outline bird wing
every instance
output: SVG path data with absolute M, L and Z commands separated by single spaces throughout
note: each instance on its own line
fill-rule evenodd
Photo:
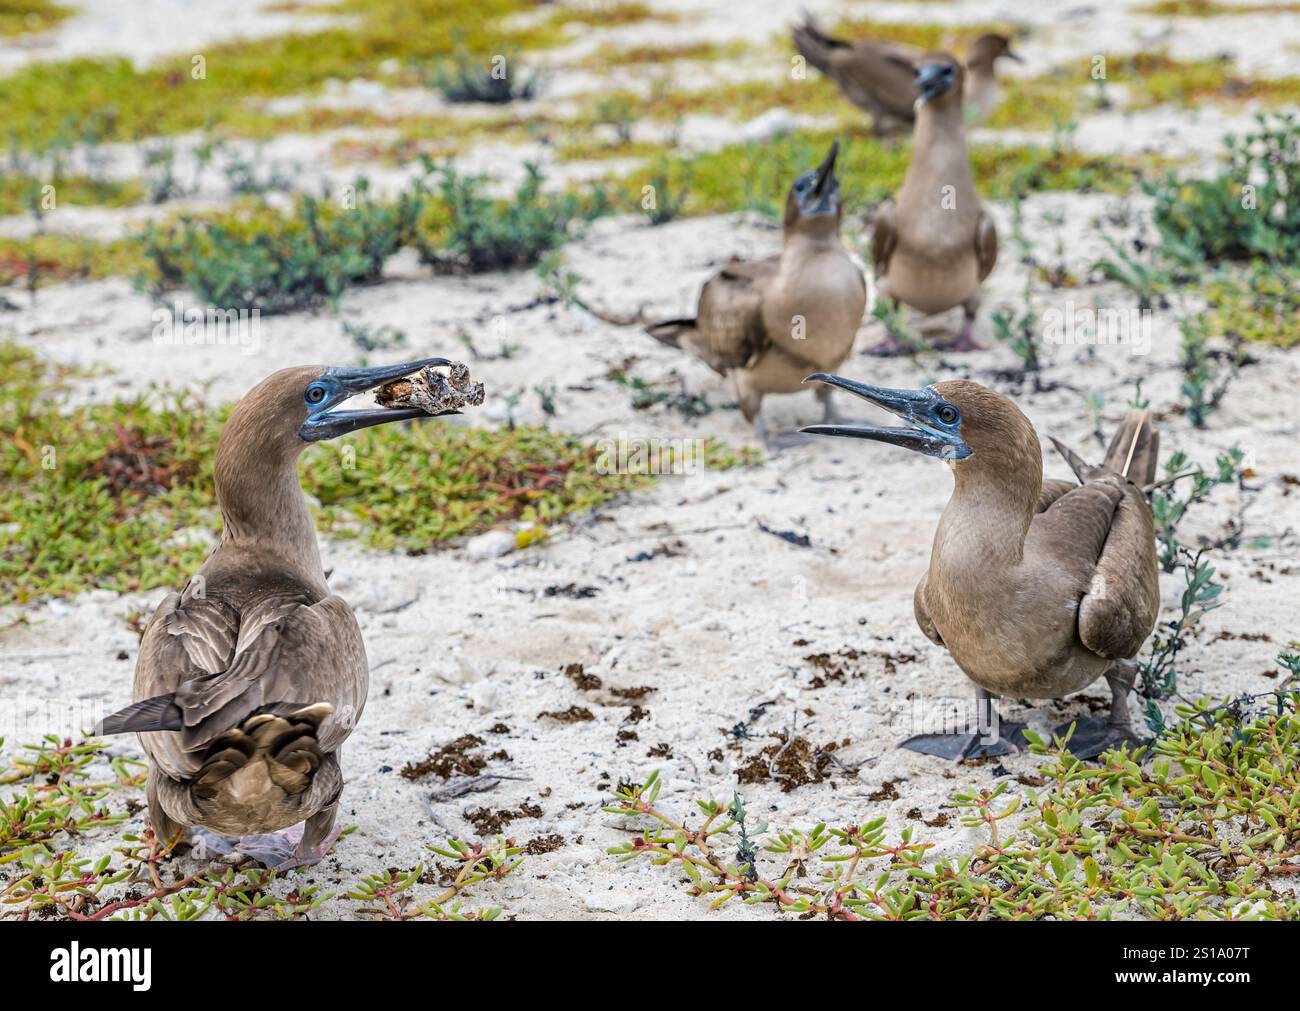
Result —
M 1055 501 L 1068 492 L 1078 487 L 1077 483 L 1062 479 L 1048 479 L 1043 481 L 1039 499 L 1035 512 L 1041 513 L 1047 510 Z
M 922 51 L 906 45 L 864 40 L 847 49 L 832 50 L 830 75 L 851 101 L 873 112 L 875 107 L 892 116 L 910 122 L 915 118 L 914 106 L 917 97 L 914 66 Z
M 1110 659 L 1126 659 L 1136 655 L 1156 624 L 1160 604 L 1153 514 L 1145 496 L 1135 485 L 1127 484 L 1112 516 L 1106 540 L 1088 591 L 1079 604 L 1079 636 L 1084 645 L 1098 655 Z
M 878 283 L 887 275 L 890 261 L 897 243 L 897 234 L 895 220 L 895 201 L 889 198 L 878 207 L 873 223 L 870 243 L 873 271 Z
M 905 44 L 868 40 L 851 43 L 830 36 L 821 30 L 811 18 L 806 18 L 805 23 L 794 30 L 795 47 L 810 63 L 833 80 L 852 102 L 872 113 L 883 112 L 909 122 L 913 119 L 916 94 L 913 66 L 923 50 Z
M 996 228 L 992 218 L 985 209 L 981 209 L 975 232 L 975 246 L 978 268 L 978 275 L 981 282 L 987 278 L 996 264 L 998 249 L 998 242 Z
M 682 344 L 689 347 L 719 372 L 744 366 L 769 343 L 762 319 L 763 288 L 777 272 L 779 257 L 758 261 L 733 260 L 704 284 L 699 301 L 695 333 L 682 336 Z
M 925 602 L 925 593 L 928 576 L 927 572 L 918 583 L 914 592 L 914 616 L 919 627 L 928 638 L 937 645 L 944 646 L 944 642 L 931 617 Z
M 1159 592 L 1153 512 L 1142 490 L 1123 474 L 1126 461 L 1130 475 L 1142 480 L 1155 467 L 1159 436 L 1141 412 L 1133 412 L 1112 440 L 1102 466 L 1090 466 L 1066 446 L 1052 440 L 1083 483 L 1063 493 L 1034 518 L 1031 528 L 1084 588 L 1078 607 L 1078 640 L 1092 652 L 1106 659 L 1125 659 L 1136 655 L 1155 624 L 1159 610 Z M 1134 473 L 1133 460 L 1139 461 L 1142 473 Z
M 219 599 L 166 600 L 147 631 L 137 675 L 136 696 L 148 702 L 169 694 L 180 725 L 144 734 L 145 748 L 167 773 L 177 779 L 193 773 L 202 765 L 204 753 L 215 739 L 235 729 L 254 713 L 326 703 L 334 715 L 325 721 L 317 737 L 322 752 L 334 751 L 347 736 L 366 701 L 367 667 L 359 628 L 348 604 L 334 595 L 311 604 L 304 595 L 270 597 L 239 612 Z

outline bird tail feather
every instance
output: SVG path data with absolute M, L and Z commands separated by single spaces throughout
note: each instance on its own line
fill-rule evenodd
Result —
M 795 45 L 801 55 L 812 65 L 822 72 L 829 74 L 831 70 L 831 51 L 836 48 L 842 48 L 847 44 L 842 41 L 826 35 L 809 15 L 805 14 L 805 22 L 794 29 L 793 36 Z
M 682 337 L 697 330 L 697 321 L 693 318 L 680 318 L 662 321 L 646 326 L 644 331 L 666 346 L 682 349 Z
M 106 717 L 95 727 L 94 734 L 103 736 L 135 732 L 177 731 L 183 728 L 182 710 L 175 702 L 175 693 L 168 693 L 136 702 Z
M 1111 472 L 1121 475 L 1140 488 L 1147 488 L 1154 480 L 1158 464 L 1159 434 L 1151 423 L 1148 410 L 1132 410 L 1113 436 L 1100 466 L 1089 464 L 1075 451 L 1054 438 L 1050 441 L 1082 483 L 1106 472 Z
M 1130 411 L 1124 422 L 1114 435 L 1104 458 L 1103 466 L 1118 472 L 1140 487 L 1144 487 L 1154 482 L 1158 468 L 1159 434 L 1151 423 L 1148 409 Z

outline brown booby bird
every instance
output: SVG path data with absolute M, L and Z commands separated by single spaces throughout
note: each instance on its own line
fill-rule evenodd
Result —
M 997 257 L 997 233 L 993 220 L 981 204 L 974 183 L 962 120 L 961 101 L 963 69 L 951 56 L 943 53 L 925 54 L 916 68 L 917 115 L 911 160 L 899 193 L 878 208 L 871 235 L 871 254 L 880 297 L 899 301 L 931 316 L 961 305 L 965 318 L 953 351 L 979 349 L 971 335 L 980 300 L 980 285 L 994 268 Z M 871 351 L 878 354 L 894 354 L 900 350 L 892 334 Z
M 645 330 L 664 344 L 689 350 L 721 375 L 733 375 L 740 409 L 770 446 L 792 442 L 791 433 L 768 437 L 759 411 L 765 394 L 798 392 L 809 369 L 836 369 L 849 355 L 865 308 L 867 294 L 864 276 L 840 238 L 841 207 L 839 182 L 833 172 L 839 149 L 837 140 L 820 166 L 799 176 L 788 191 L 784 217 L 784 243 L 782 253 L 757 262 L 733 259 L 702 286 L 696 317 L 657 322 Z M 827 421 L 834 417 L 829 396 L 819 392 Z
M 981 727 L 996 717 L 991 700 L 1000 695 L 1058 699 L 1105 676 L 1113 693 L 1109 720 L 1079 720 L 1069 748 L 1083 757 L 1094 757 L 1111 744 L 1136 740 L 1126 701 L 1137 671 L 1131 662 L 1154 627 L 1160 605 L 1153 514 L 1143 489 L 1155 480 L 1159 439 L 1145 412 L 1132 411 L 1112 440 L 1101 465 L 1091 466 L 1053 439 L 1080 481 L 1043 480 L 1041 447 L 1033 426 L 1011 400 L 971 381 L 946 381 L 916 391 L 881 388 L 818 373 L 807 380 L 837 386 L 903 419 L 906 427 L 811 426 L 803 431 L 885 442 L 948 461 L 955 475 L 954 489 L 934 536 L 929 566 L 914 593 L 915 618 L 926 636 L 946 649 L 978 689 Z M 926 734 L 905 741 L 903 747 L 952 759 L 1011 752 L 1017 727 L 1003 722 L 1001 736 L 981 743 L 980 734 Z
M 243 838 L 235 848 L 271 866 L 286 867 L 318 862 L 333 844 L 336 809 L 342 789 L 341 750 L 367 702 L 368 666 L 360 629 L 349 605 L 329 589 L 295 464 L 307 445 L 375 425 L 429 416 L 418 408 L 335 410 L 351 397 L 429 366 L 452 364 L 443 358 L 379 368 L 300 367 L 280 370 L 253 388 L 235 407 L 222 431 L 215 457 L 214 479 L 224 525 L 220 542 L 181 593 L 170 593 L 156 610 L 143 635 L 134 678 L 134 704 L 102 720 L 97 734 L 137 733 L 149 760 L 147 792 L 149 819 L 157 839 L 168 843 L 187 827 Z M 232 848 L 229 842 L 194 832 L 220 851 Z M 305 821 L 300 837 L 291 827 Z
M 908 44 L 869 39 L 849 42 L 828 35 L 807 15 L 804 23 L 793 30 L 795 47 L 807 61 L 836 83 L 846 98 L 872 115 L 872 131 L 878 135 L 910 128 L 915 119 L 914 69 L 925 55 L 924 50 Z M 983 122 L 996 106 L 998 98 L 996 62 L 1003 57 L 1019 61 L 1020 57 L 1010 49 L 1010 36 L 997 33 L 985 33 L 972 44 L 966 56 L 963 104 L 967 120 L 973 124 Z

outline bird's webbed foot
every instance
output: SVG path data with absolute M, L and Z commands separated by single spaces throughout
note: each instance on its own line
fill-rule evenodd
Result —
M 315 842 L 306 838 L 303 823 L 276 832 L 237 836 L 224 836 L 199 827 L 190 829 L 191 855 L 201 859 L 212 859 L 231 855 L 251 858 L 269 869 L 283 871 L 302 866 L 312 866 L 324 858 L 341 832 L 332 828 L 323 838 Z
M 1067 749 L 1077 757 L 1088 760 L 1095 759 L 1109 749 L 1129 745 L 1130 749 L 1151 743 L 1134 729 L 1128 705 L 1128 696 L 1136 680 L 1137 668 L 1130 662 L 1123 662 L 1116 665 L 1105 675 L 1112 692 L 1111 712 L 1107 718 L 1094 717 L 1073 721 L 1074 731 L 1067 744 Z M 1058 736 L 1063 737 L 1069 732 L 1070 724 L 1066 723 L 1053 731 Z
M 981 758 L 998 757 L 1019 753 L 1028 744 L 1024 732 L 1027 725 L 1004 719 L 993 704 L 995 696 L 980 688 L 976 696 L 975 726 L 949 732 L 916 735 L 902 742 L 899 747 L 925 754 L 956 761 Z
M 1075 730 L 1067 743 L 1067 750 L 1076 757 L 1088 760 L 1096 759 L 1108 750 L 1127 744 L 1130 749 L 1149 743 L 1129 726 L 1117 725 L 1110 720 L 1099 717 L 1090 717 L 1068 723 L 1054 729 L 1055 736 L 1065 737 L 1073 724 Z
M 902 742 L 898 747 L 953 761 L 991 757 L 1000 757 L 1019 753 L 1027 742 L 1023 732 L 1025 725 L 1004 720 L 1000 725 L 998 735 L 992 738 L 978 733 L 946 733 L 917 735 Z

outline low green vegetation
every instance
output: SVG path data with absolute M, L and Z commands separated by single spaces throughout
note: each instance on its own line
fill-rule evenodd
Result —
M 751 48 L 743 42 L 720 43 L 708 41 L 694 41 L 686 43 L 666 44 L 648 44 L 627 46 L 608 44 L 601 46 L 588 56 L 577 63 L 579 67 L 600 71 L 633 64 L 642 65 L 666 64 L 678 61 L 713 61 L 721 59 L 734 59 L 749 54 Z
M 1300 100 L 1300 77 L 1250 77 L 1239 72 L 1231 58 L 1226 56 L 1194 60 L 1177 59 L 1162 51 L 1106 56 L 1106 81 L 1127 85 L 1127 105 L 1131 108 L 1147 108 L 1164 104 L 1189 106 L 1208 101 L 1223 104 L 1238 104 L 1253 100 L 1268 105 L 1290 104 Z
M 337 298 L 348 286 L 378 280 L 387 259 L 403 247 L 417 248 L 422 260 L 438 269 L 480 271 L 531 266 L 570 237 L 571 228 L 604 212 L 607 201 L 599 188 L 587 194 L 546 191 L 541 173 L 531 164 L 512 199 L 496 199 L 486 195 L 487 178 L 461 175 L 451 168 L 425 161 L 426 173 L 389 201 L 372 198 L 367 181 L 361 179 L 329 199 L 299 194 L 291 211 L 285 214 L 258 200 L 245 201 L 219 213 L 199 216 L 181 215 L 147 227 L 139 238 L 139 250 L 147 265 L 136 281 L 159 297 L 168 289 L 185 285 L 204 301 L 224 309 L 255 309 L 269 313 L 304 310 Z
M 518 59 L 514 54 L 472 54 L 463 48 L 459 48 L 450 60 L 444 59 L 434 62 L 423 74 L 424 83 L 441 92 L 448 101 L 455 103 L 475 103 L 504 104 L 519 99 L 527 99 L 535 96 L 540 74 L 521 72 Z
M 991 129 L 1040 130 L 1060 128 L 1076 119 L 1084 109 L 1084 92 L 1081 79 L 1063 71 L 1038 77 L 1003 76 L 999 82 L 999 102 L 982 126 Z
M 606 27 L 619 27 L 650 21 L 672 23 L 680 20 L 680 15 L 670 12 L 652 10 L 650 5 L 632 0 L 598 0 L 598 2 L 571 6 L 558 6 L 545 15 L 544 23 L 547 28 L 558 29 L 573 25 L 584 25 Z
M 183 214 L 162 224 L 148 226 L 141 237 L 142 253 L 151 266 L 137 280 L 157 293 L 185 284 L 202 300 L 225 309 L 255 309 L 269 313 L 293 311 L 312 307 L 339 295 L 349 285 L 377 280 L 389 256 L 414 240 L 424 201 L 421 190 L 406 191 L 394 202 L 371 200 L 366 182 L 358 181 L 346 194 L 330 201 L 300 194 L 291 213 L 283 214 L 261 203 L 202 219 Z
M 103 588 L 123 592 L 182 584 L 202 561 L 220 524 L 212 487 L 212 467 L 218 435 L 230 409 L 167 393 L 107 404 L 69 407 L 63 397 L 77 377 L 45 367 L 29 350 L 0 344 L 0 531 L 0 605 Z M 547 526 L 571 514 L 604 506 L 621 493 L 653 485 L 651 475 L 616 471 L 605 464 L 601 448 L 570 435 L 527 426 L 501 432 L 432 422 L 381 426 L 346 438 L 347 454 L 324 447 L 307 450 L 299 470 L 304 489 L 317 504 L 318 528 L 339 537 L 356 537 L 375 547 L 425 553 L 452 539 L 513 522 L 535 525 L 521 543 L 544 539 Z M 753 456 L 712 442 L 706 446 L 704 465 L 712 470 L 754 464 Z
M 41 596 L 66 596 L 100 586 L 120 591 L 180 584 L 208 551 L 201 538 L 178 538 L 176 532 L 189 528 L 212 531 L 220 525 L 211 490 L 212 456 L 223 413 L 203 409 L 190 400 L 172 397 L 157 410 L 142 400 L 61 411 L 59 395 L 69 384 L 68 376 L 49 376 L 35 355 L 14 345 L 0 345 L 2 395 L 0 406 L 0 526 L 7 530 L 0 547 L 0 603 L 21 602 Z
M 1300 255 L 1300 212 L 1292 196 L 1300 185 L 1300 120 L 1289 114 L 1268 114 L 1259 116 L 1257 128 L 1243 135 L 1225 137 L 1223 166 L 1212 177 L 1188 176 L 1174 171 L 1145 182 L 1143 188 L 1153 200 L 1153 219 L 1160 241 L 1138 252 L 1111 240 L 1112 254 L 1097 264 L 1105 275 L 1133 290 L 1141 309 L 1167 303 L 1178 291 L 1198 293 L 1194 304 L 1182 309 L 1180 361 L 1184 375 L 1182 389 L 1189 421 L 1202 428 L 1241 367 L 1250 361 L 1246 349 L 1253 342 L 1289 347 L 1300 341 L 1297 259 Z
M 1034 750 L 1045 758 L 1034 785 L 1005 779 L 996 786 L 955 793 L 950 802 L 979 841 L 964 855 L 934 859 L 927 853 L 935 846 L 911 826 L 892 837 L 882 816 L 834 826 L 776 829 L 752 823 L 737 794 L 730 803 L 700 799 L 691 818 L 660 806 L 658 773 L 639 785 L 622 785 L 606 812 L 642 826 L 630 840 L 609 850 L 622 861 L 645 859 L 666 868 L 686 890 L 716 908 L 734 900 L 794 915 L 838 920 L 1241 919 L 1300 919 L 1300 901 L 1274 882 L 1293 873 L 1300 842 L 1300 718 L 1295 680 L 1300 657 L 1284 653 L 1278 661 L 1292 678 L 1279 690 L 1215 705 L 1205 702 L 1178 706 L 1180 721 L 1157 737 L 1148 762 L 1124 750 L 1110 750 L 1092 766 L 1031 734 Z
M 1008 24 L 984 23 L 952 25 L 933 23 L 883 21 L 866 18 L 848 18 L 835 23 L 828 31 L 830 35 L 850 41 L 867 38 L 910 45 L 925 50 L 947 50 L 962 55 L 967 47 L 980 36 L 989 33 L 1007 33 Z
M 844 133 L 800 130 L 775 138 L 761 145 L 737 144 L 691 156 L 675 156 L 668 150 L 651 166 L 642 167 L 611 187 L 624 194 L 628 205 L 638 210 L 645 186 L 668 187 L 670 192 L 681 193 L 680 209 L 690 215 L 757 209 L 770 218 L 780 218 L 791 179 L 820 163 L 831 141 Z M 1049 190 L 1125 192 L 1161 167 L 1155 158 L 1091 156 L 1064 145 L 1034 146 L 975 145 L 970 152 L 977 185 L 986 198 L 1002 200 L 1017 194 Z M 846 210 L 852 212 L 892 196 L 901 184 L 910 159 L 910 144 L 886 145 L 858 133 L 845 142 L 836 166 Z
M 506 431 L 456 427 L 435 422 L 402 427 L 385 426 L 369 431 L 379 437 L 356 442 L 354 464 L 342 468 L 336 454 L 306 455 L 301 470 L 303 487 L 320 502 L 319 527 L 336 536 L 358 536 L 371 546 L 423 554 L 450 539 L 487 530 L 496 525 L 516 521 L 544 527 L 573 512 L 593 510 L 623 492 L 653 483 L 639 476 L 601 473 L 599 450 L 570 435 L 525 426 Z
M 203 52 L 165 59 L 138 69 L 128 58 L 82 58 L 30 65 L 0 80 L 0 119 L 15 140 L 36 144 L 98 113 L 107 116 L 107 140 L 130 140 L 219 126 L 238 133 L 245 117 L 266 124 L 255 103 L 276 96 L 313 93 L 331 79 L 379 78 L 379 65 L 390 59 L 409 62 L 442 58 L 458 44 L 477 52 L 523 51 L 564 43 L 567 17 L 532 19 L 531 23 L 508 29 L 506 17 L 535 10 L 530 0 L 479 0 L 473 19 L 467 20 L 461 0 L 344 0 L 328 10 L 341 16 L 339 27 L 261 38 L 255 47 L 240 41 L 208 45 Z M 589 16 L 600 21 L 599 10 Z
M 137 242 L 130 240 L 100 241 L 62 233 L 40 233 L 27 238 L 0 237 L 0 285 L 20 284 L 31 290 L 48 283 L 131 275 L 143 266 Z
M 1133 9 L 1135 12 L 1163 16 L 1204 18 L 1253 14 L 1276 14 L 1300 12 L 1300 4 L 1288 2 L 1221 3 L 1216 0 L 1158 0 L 1153 3 Z
M 118 831 L 141 810 L 146 766 L 139 760 L 108 756 L 105 742 L 88 739 L 80 742 L 48 736 L 40 742 L 16 749 L 0 782 L 0 918 L 32 919 L 189 921 L 216 916 L 226 920 L 295 920 L 309 917 L 336 894 L 321 891 L 299 871 L 279 872 L 261 868 L 244 856 L 232 862 L 176 859 L 174 840 L 158 840 L 148 828 L 141 833 Z M 498 837 L 492 844 L 466 843 L 456 839 L 426 847 L 441 873 L 438 879 L 425 874 L 422 865 L 407 873 L 391 867 L 365 875 L 341 896 L 356 917 L 396 920 L 493 920 L 501 911 L 495 907 L 466 908 L 463 903 L 477 887 L 505 877 L 521 865 L 523 851 L 512 839 Z M 107 844 L 115 848 L 95 858 L 80 856 L 74 846 L 101 849 Z
M 570 226 L 596 217 L 606 210 L 606 198 L 599 188 L 584 196 L 569 192 L 554 194 L 543 190 L 544 177 L 534 164 L 525 164 L 525 177 L 511 199 L 493 199 L 483 192 L 489 180 L 483 177 L 465 176 L 446 166 L 437 168 L 426 162 L 426 171 L 436 177 L 437 204 L 430 216 L 435 225 L 414 236 L 422 260 L 439 268 L 460 268 L 476 271 L 534 266 L 543 255 L 568 240 Z
M 10 37 L 28 33 L 44 32 L 53 28 L 73 13 L 73 8 L 45 0 L 0 0 L 0 37 Z
M 16 215 L 26 212 L 40 214 L 59 206 L 71 205 L 121 207 L 141 202 L 145 194 L 144 185 L 138 180 L 106 180 L 77 176 L 44 179 L 27 176 L 6 175 L 0 178 L 0 216 Z
M 1289 114 L 1259 115 L 1258 128 L 1243 135 L 1229 135 L 1224 138 L 1223 167 L 1211 178 L 1192 178 L 1172 174 L 1148 184 L 1146 191 L 1155 199 L 1154 218 L 1165 256 L 1185 264 L 1216 263 L 1226 260 L 1248 260 L 1258 257 L 1289 264 L 1300 262 L 1300 208 L 1293 197 L 1300 186 L 1300 120 Z
M 1291 348 L 1300 343 L 1300 268 L 1258 259 L 1240 266 L 1224 267 L 1207 278 L 1202 291 L 1207 300 L 1206 325 L 1212 332 L 1223 335 L 1230 343 L 1263 342 Z

